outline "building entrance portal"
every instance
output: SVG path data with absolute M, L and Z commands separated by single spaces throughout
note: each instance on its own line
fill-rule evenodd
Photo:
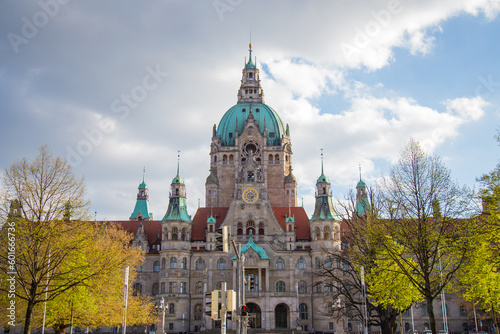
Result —
M 287 324 L 288 314 L 288 306 L 285 304 L 278 304 L 275 308 L 275 328 L 288 328 L 288 322 Z
M 247 303 L 248 313 L 248 321 L 247 326 L 250 328 L 261 328 L 261 310 L 259 306 L 257 304 L 253 303 Z

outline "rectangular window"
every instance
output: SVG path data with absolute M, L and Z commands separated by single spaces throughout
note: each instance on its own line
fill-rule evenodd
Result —
M 161 294 L 165 294 L 165 282 L 162 282 L 161 285 Z
M 169 330 L 173 330 L 174 328 L 174 324 L 173 323 L 169 323 Z
M 169 282 L 169 288 L 168 293 L 175 293 L 176 291 L 176 282 Z
M 428 316 L 428 313 L 427 304 L 422 304 L 421 307 L 421 315 L 424 316 Z
M 334 330 L 335 328 L 334 329 L 334 324 L 335 323 L 331 322 L 329 324 L 329 330 Z
M 188 292 L 186 290 L 186 282 L 181 282 L 180 285 L 180 293 L 184 293 Z

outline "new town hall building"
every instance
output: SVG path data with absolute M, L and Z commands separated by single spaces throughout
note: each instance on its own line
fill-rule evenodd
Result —
M 235 254 L 231 247 L 228 254 L 216 249 L 216 229 L 226 225 L 233 240 L 241 245 L 241 252 L 245 255 L 244 269 L 247 280 L 255 283 L 245 292 L 245 301 L 251 315 L 251 326 L 267 330 L 281 328 L 296 330 L 330 332 L 359 331 L 360 324 L 346 319 L 336 321 L 326 311 L 332 302 L 326 285 L 317 285 L 319 278 L 313 276 L 315 266 L 326 262 L 326 251 L 341 250 L 341 221 L 333 208 L 329 178 L 322 172 L 317 180 L 315 208 L 311 218 L 297 202 L 297 182 L 293 173 L 292 144 L 288 125 L 284 124 L 277 112 L 265 103 L 257 66 L 253 58 L 250 44 L 249 57 L 244 66 L 236 104 L 227 110 L 213 130 L 210 153 L 210 172 L 206 180 L 205 207 L 199 208 L 192 217 L 186 205 L 186 191 L 184 182 L 178 170 L 172 181 L 168 208 L 161 221 L 153 220 L 148 203 L 148 189 L 144 181 L 139 185 L 136 204 L 130 220 L 119 222 L 123 227 L 134 234 L 134 245 L 146 251 L 145 261 L 134 282 L 129 282 L 135 292 L 155 296 L 158 300 L 163 297 L 168 307 L 165 318 L 165 332 L 200 331 L 215 328 L 219 325 L 205 314 L 205 294 L 221 287 L 221 282 L 226 282 L 228 289 L 237 290 L 237 268 Z M 365 184 L 361 180 L 357 187 L 359 200 L 366 200 Z M 228 321 L 228 329 L 236 329 L 236 323 Z

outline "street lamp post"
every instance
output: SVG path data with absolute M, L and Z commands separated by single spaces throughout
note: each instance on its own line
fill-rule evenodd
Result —
M 165 300 L 163 296 L 159 301 L 159 305 L 157 307 L 158 311 L 162 310 L 162 320 L 161 333 L 164 334 L 165 332 L 165 312 L 168 308 L 169 307 L 165 304 Z

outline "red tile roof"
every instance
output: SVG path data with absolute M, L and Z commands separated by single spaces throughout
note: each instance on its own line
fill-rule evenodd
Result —
M 157 250 L 151 248 L 151 245 L 156 244 L 161 244 L 161 238 L 162 238 L 160 221 L 156 220 L 147 221 L 143 220 L 142 221 L 134 220 L 129 220 L 125 221 L 113 221 L 109 223 L 115 223 L 117 224 L 127 231 L 135 235 L 138 229 L 139 224 L 142 223 L 144 231 L 148 238 L 148 242 L 150 247 L 149 253 L 157 253 Z
M 296 235 L 296 240 L 310 240 L 311 237 L 310 230 L 308 223 L 309 219 L 303 207 L 290 207 L 291 214 L 295 221 Z M 276 218 L 284 230 L 286 230 L 286 223 L 285 221 L 289 214 L 289 207 L 272 207 Z
M 191 241 L 203 241 L 206 239 L 206 235 L 207 219 L 210 217 L 211 213 L 216 220 L 216 228 L 218 228 L 226 217 L 229 208 L 225 207 L 216 207 L 212 208 L 198 208 L 196 213 L 192 220 L 193 224 L 191 234 Z

